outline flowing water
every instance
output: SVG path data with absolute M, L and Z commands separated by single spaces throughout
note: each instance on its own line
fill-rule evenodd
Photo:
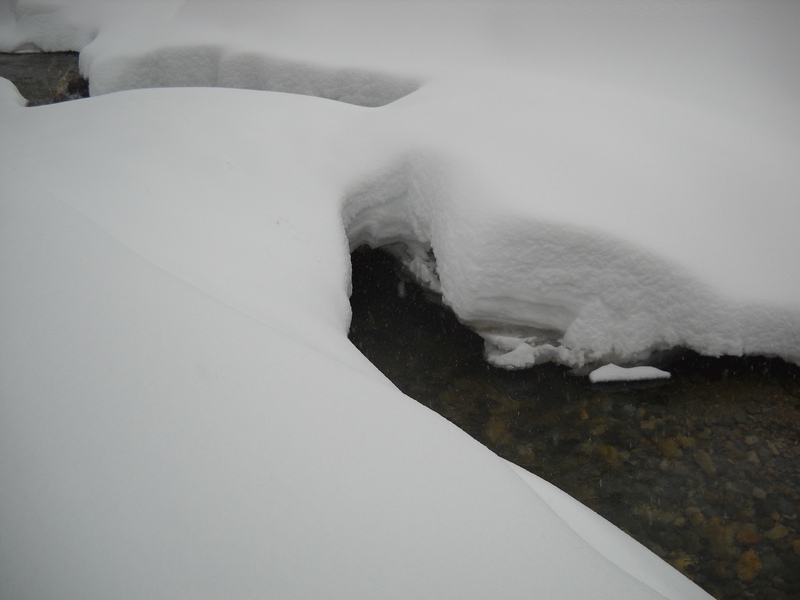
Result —
M 515 373 L 489 367 L 482 359 L 482 339 L 460 324 L 449 310 L 429 300 L 420 289 L 396 276 L 393 259 L 380 251 L 358 250 L 353 255 L 353 318 L 350 337 L 354 344 L 405 393 L 437 412 L 501 456 L 545 478 L 623 529 L 717 598 L 800 598 L 800 436 L 800 369 L 777 359 L 708 359 L 689 352 L 676 353 L 665 366 L 674 378 L 658 385 L 592 385 L 586 377 L 572 376 L 566 368 L 548 364 Z

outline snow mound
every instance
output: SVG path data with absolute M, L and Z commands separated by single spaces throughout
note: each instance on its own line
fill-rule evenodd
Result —
M 635 363 L 654 351 L 681 345 L 709 355 L 770 354 L 800 363 L 800 277 L 781 266 L 800 254 L 800 236 L 795 235 L 800 156 L 800 76 L 787 57 L 800 55 L 800 42 L 791 25 L 800 19 L 800 6 L 777 2 L 749 4 L 664 6 L 654 2 L 633 9 L 617 3 L 469 3 L 455 11 L 449 2 L 277 2 L 221 4 L 201 1 L 148 3 L 77 0 L 69 3 L 21 1 L 6 9 L 8 44 L 81 49 L 81 66 L 94 94 L 153 86 L 221 86 L 292 92 L 382 109 L 362 114 L 345 134 L 368 155 L 358 173 L 341 167 L 346 186 L 337 190 L 349 244 L 389 245 L 421 283 L 440 293 L 461 320 L 485 336 L 487 360 L 498 367 L 521 368 L 551 360 L 578 367 L 606 362 Z
M 7 79 L 0 77 L 0 103 L 9 103 L 18 105 L 23 107 L 27 105 L 27 101 L 20 93 L 16 86 L 12 82 Z
M 596 369 L 589 373 L 590 382 L 597 383 L 627 381 L 639 381 L 665 379 L 671 378 L 671 373 L 650 366 L 622 367 L 611 363 Z
M 564 507 L 570 498 L 548 499 L 498 457 L 441 418 L 397 391 L 346 339 L 348 246 L 341 224 L 343 198 L 388 158 L 365 141 L 360 108 L 314 98 L 237 90 L 173 89 L 128 92 L 30 110 L 11 103 L 0 104 L 1 236 L 0 373 L 0 596 L 73 599 L 166 597 L 507 598 L 708 598 L 692 582 L 595 515 Z
M 101 52 L 103 46 L 98 41 L 98 46 L 89 48 L 83 56 L 83 68 L 89 73 L 91 95 L 99 95 L 121 90 L 155 87 L 224 87 L 272 91 L 314 96 L 369 107 L 383 106 L 413 92 L 420 84 L 411 78 L 358 68 L 331 67 L 278 57 L 253 51 L 241 51 L 222 45 L 168 45 L 135 57 L 105 56 L 95 62 L 92 58 Z

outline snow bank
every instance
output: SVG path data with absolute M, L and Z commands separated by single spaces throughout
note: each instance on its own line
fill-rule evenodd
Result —
M 14 84 L 8 80 L 0 78 L 0 103 L 15 103 L 21 106 L 27 106 L 27 101 L 20 93 Z
M 0 106 L 1 223 L 0 284 L 0 380 L 3 411 L 0 435 L 0 596 L 12 598 L 272 597 L 397 598 L 421 597 L 514 598 L 707 598 L 691 582 L 624 535 L 614 535 L 597 515 L 562 516 L 529 480 L 452 425 L 400 393 L 347 341 L 347 242 L 341 229 L 341 197 L 361 175 L 382 163 L 356 117 L 363 109 L 313 98 L 233 90 L 141 90 L 26 110 L 6 93 Z
M 712 113 L 685 112 L 652 97 L 630 99 L 619 91 L 560 78 L 540 77 L 523 83 L 498 75 L 481 91 L 476 80 L 464 77 L 431 84 L 385 108 L 371 120 L 383 122 L 388 146 L 406 145 L 406 152 L 355 187 L 347 197 L 344 215 L 350 239 L 377 245 L 405 241 L 416 264 L 429 263 L 431 249 L 437 261 L 421 278 L 441 291 L 458 316 L 486 338 L 488 359 L 498 366 L 517 367 L 552 360 L 576 366 L 599 362 L 644 360 L 652 350 L 685 345 L 706 354 L 774 353 L 797 362 L 800 337 L 800 278 L 780 268 L 789 256 L 800 256 L 800 245 L 792 220 L 774 216 L 796 214 L 795 194 L 800 188 L 800 147 L 787 139 L 766 137 L 762 131 L 731 122 L 726 129 Z
M 41 48 L 82 48 L 81 63 L 94 95 L 132 88 L 163 86 L 225 86 L 289 92 L 384 108 L 358 117 L 376 155 L 345 190 L 342 212 L 349 240 L 391 245 L 423 283 L 440 292 L 461 319 L 485 336 L 487 357 L 496 366 L 515 368 L 552 360 L 575 366 L 614 361 L 625 364 L 644 360 L 652 350 L 684 345 L 707 355 L 765 353 L 800 362 L 800 278 L 783 267 L 800 254 L 800 237 L 795 235 L 800 155 L 800 79 L 791 57 L 799 56 L 800 7 L 784 3 L 636 3 L 462 3 L 457 11 L 448 2 L 324 2 L 215 4 L 211 2 L 141 3 L 77 1 L 66 3 L 18 2 L 6 49 L 27 40 Z

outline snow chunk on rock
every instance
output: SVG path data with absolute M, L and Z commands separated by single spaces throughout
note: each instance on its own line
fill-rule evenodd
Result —
M 641 366 L 626 368 L 610 363 L 592 371 L 589 375 L 590 381 L 594 383 L 628 381 L 641 381 L 648 380 L 667 379 L 671 378 L 671 373 L 649 366 Z

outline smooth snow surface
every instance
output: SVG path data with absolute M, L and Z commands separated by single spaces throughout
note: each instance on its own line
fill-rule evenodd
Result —
M 285 598 L 705 598 L 705 593 L 600 518 L 499 458 L 399 392 L 348 343 L 349 249 L 363 243 L 390 246 L 412 272 L 485 337 L 488 360 L 509 369 L 552 359 L 570 365 L 636 362 L 654 350 L 681 345 L 709 354 L 767 353 L 800 362 L 800 279 L 797 275 L 800 165 L 800 4 L 777 2 L 311 2 L 21 0 L 0 3 L 0 51 L 78 50 L 95 99 L 27 110 L 8 81 L 0 89 L 0 597 L 71 598 Z
M 628 381 L 638 381 L 662 379 L 670 379 L 671 373 L 649 366 L 641 366 L 625 368 L 611 363 L 596 369 L 589 373 L 589 380 L 594 383 Z

